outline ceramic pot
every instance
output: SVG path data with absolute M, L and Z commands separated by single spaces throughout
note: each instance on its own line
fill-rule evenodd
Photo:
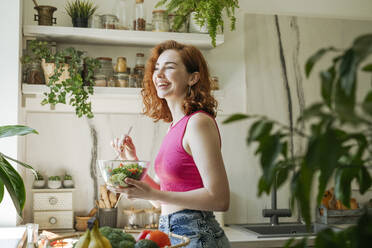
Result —
M 64 180 L 63 182 L 63 186 L 66 188 L 73 188 L 74 184 L 73 185 L 73 180 Z
M 45 180 L 35 180 L 33 183 L 33 188 L 40 189 L 40 188 L 44 188 L 45 184 Z
M 48 181 L 48 188 L 55 189 L 61 188 L 62 184 L 62 182 L 60 181 Z
M 78 17 L 76 17 L 72 19 L 73 28 L 74 27 L 80 27 L 84 28 L 88 27 L 88 18 Z

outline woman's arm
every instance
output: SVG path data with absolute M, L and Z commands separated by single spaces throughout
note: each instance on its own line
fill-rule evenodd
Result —
M 229 207 L 230 198 L 229 185 L 224 165 L 220 148 L 220 141 L 218 131 L 213 119 L 202 113 L 198 113 L 190 118 L 184 137 L 185 150 L 192 154 L 194 160 L 197 166 L 203 181 L 204 188 L 199 189 L 186 192 L 169 192 L 156 190 L 152 188 L 147 187 L 144 183 L 127 178 L 127 182 L 135 187 L 127 189 L 128 198 L 142 198 L 150 200 L 157 200 L 163 203 L 176 205 L 181 207 L 201 210 L 218 211 L 226 211 Z

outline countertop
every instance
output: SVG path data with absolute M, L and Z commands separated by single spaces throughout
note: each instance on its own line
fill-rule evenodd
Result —
M 243 231 L 235 227 L 231 227 L 225 226 L 223 228 L 231 244 L 231 248 L 237 248 L 264 247 L 283 247 L 283 246 L 290 238 L 291 237 L 271 238 L 258 238 L 257 235 L 251 232 L 247 231 Z M 311 246 L 314 242 L 314 236 L 310 236 L 308 237 L 309 243 Z M 302 237 L 295 237 L 295 239 L 302 239 Z

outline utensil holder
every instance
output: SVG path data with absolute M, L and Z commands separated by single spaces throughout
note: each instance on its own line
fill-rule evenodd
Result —
M 105 226 L 116 228 L 117 222 L 117 208 L 99 208 L 99 223 L 100 227 Z

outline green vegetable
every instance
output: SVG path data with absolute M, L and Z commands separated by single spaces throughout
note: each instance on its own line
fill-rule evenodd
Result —
M 135 240 L 133 236 L 129 234 L 125 233 L 120 229 L 117 229 L 106 226 L 99 228 L 100 233 L 107 238 L 110 242 L 112 246 L 112 248 L 133 248 L 134 246 Z
M 47 179 L 50 181 L 59 181 L 62 179 L 58 176 L 51 176 Z
M 135 244 L 135 246 L 133 247 L 138 248 L 159 248 L 159 247 L 154 241 L 146 239 L 144 239 L 139 241 Z

